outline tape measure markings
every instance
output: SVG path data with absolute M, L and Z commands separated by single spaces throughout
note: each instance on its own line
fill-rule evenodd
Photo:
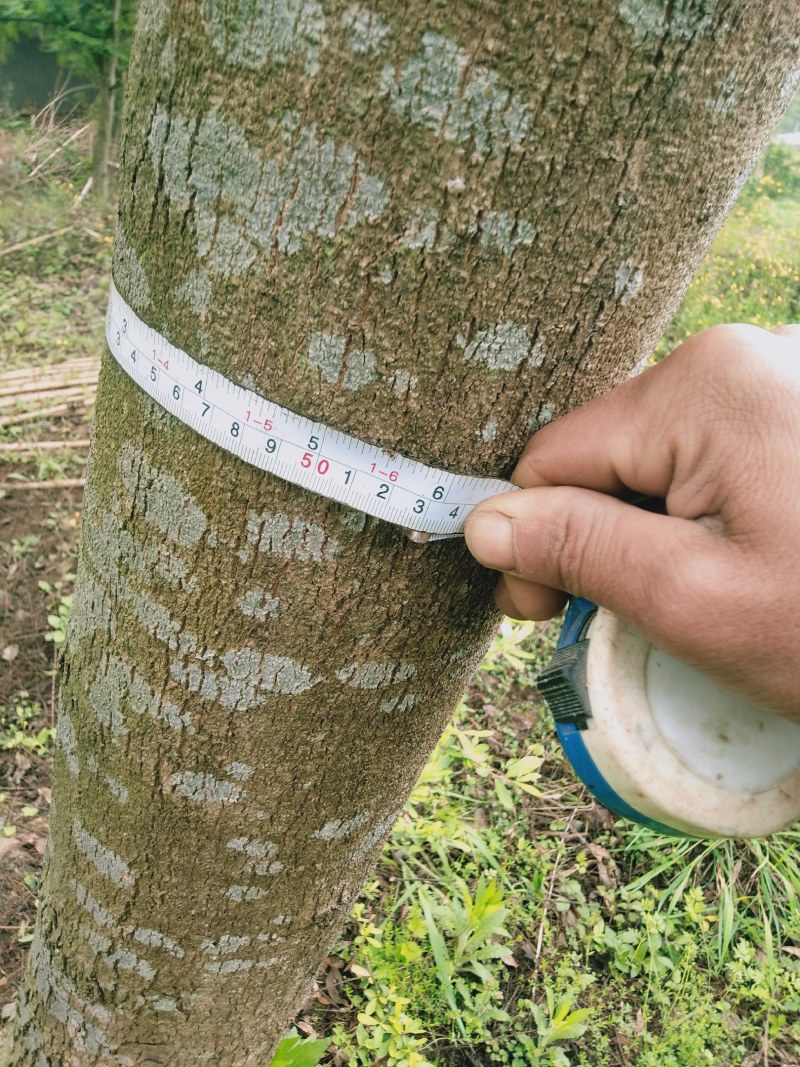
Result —
M 234 382 L 188 355 L 142 321 L 124 301 L 112 281 L 106 320 L 106 337 L 112 355 L 125 372 L 159 404 L 204 437 L 252 465 L 299 486 L 405 528 L 441 536 L 455 536 L 463 532 L 464 520 L 475 505 L 487 497 L 518 488 L 500 479 L 455 474 L 434 468 L 375 446 L 285 408 Z

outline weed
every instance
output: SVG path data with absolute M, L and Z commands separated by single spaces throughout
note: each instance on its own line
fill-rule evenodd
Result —
M 66 594 L 62 593 L 54 606 L 55 610 L 46 617 L 51 629 L 45 634 L 45 640 L 50 642 L 59 647 L 64 644 L 71 613 L 72 599 L 72 594 Z M 63 580 L 52 583 L 45 581 L 39 581 L 38 586 L 46 594 L 60 593 L 62 589 L 71 585 L 75 577 L 74 573 L 68 573 Z
M 47 753 L 54 731 L 47 727 L 35 729 L 37 721 L 41 718 L 42 708 L 38 703 L 31 701 L 25 693 L 20 693 L 10 706 L 0 706 L 0 751 L 29 750 L 40 756 Z
M 30 555 L 39 546 L 41 538 L 33 534 L 25 534 L 13 539 L 10 544 L 10 552 L 11 556 L 14 561 L 19 561 Z
M 305 1040 L 301 1038 L 296 1029 L 291 1029 L 284 1037 L 277 1048 L 271 1061 L 269 1067 L 316 1067 L 322 1058 L 329 1043 L 328 1040 Z

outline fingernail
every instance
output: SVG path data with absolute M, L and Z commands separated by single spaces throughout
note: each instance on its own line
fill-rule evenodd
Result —
M 510 571 L 514 569 L 513 534 L 511 520 L 499 512 L 480 512 L 468 521 L 465 532 L 468 547 L 472 553 L 484 566 L 501 571 Z

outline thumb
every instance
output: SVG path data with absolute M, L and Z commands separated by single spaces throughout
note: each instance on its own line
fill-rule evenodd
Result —
M 471 553 L 485 566 L 504 572 L 514 589 L 512 600 L 519 608 L 525 600 L 523 583 L 530 583 L 533 601 L 548 589 L 558 589 L 590 599 L 627 618 L 650 637 L 672 646 L 682 643 L 674 631 L 685 623 L 686 615 L 700 610 L 709 588 L 718 589 L 727 555 L 725 541 L 706 524 L 645 511 L 602 493 L 575 487 L 538 487 L 492 497 L 475 508 L 467 520 L 464 533 Z

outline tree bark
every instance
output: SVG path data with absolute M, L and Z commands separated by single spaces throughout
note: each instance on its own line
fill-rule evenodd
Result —
M 193 356 L 277 402 L 376 444 L 445 469 L 505 476 L 532 430 L 629 374 L 651 351 L 798 78 L 800 15 L 794 0 L 622 0 L 618 3 L 374 3 L 147 0 L 142 7 L 127 92 L 114 280 L 137 314 Z M 493 576 L 472 563 L 461 541 L 414 546 L 396 529 L 264 475 L 198 437 L 147 399 L 110 358 L 105 360 L 98 395 L 77 587 L 63 670 L 52 823 L 39 915 L 10 1061 L 15 1067 L 263 1065 L 297 1009 L 491 633 Z

